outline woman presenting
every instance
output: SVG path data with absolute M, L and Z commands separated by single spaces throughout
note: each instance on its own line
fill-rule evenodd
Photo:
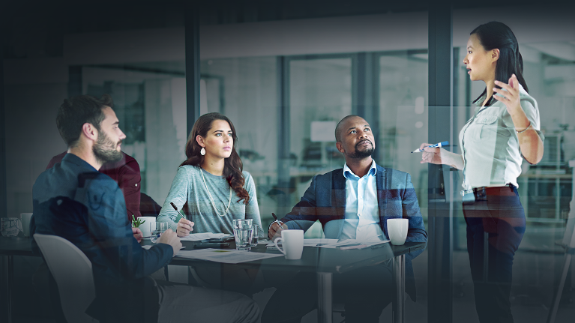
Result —
M 474 282 L 475 303 L 480 322 L 513 322 L 510 306 L 510 296 L 513 258 L 525 231 L 525 215 L 517 191 L 517 178 L 520 174 L 523 159 L 532 164 L 539 163 L 543 154 L 543 143 L 540 128 L 539 112 L 536 100 L 528 94 L 528 88 L 522 75 L 523 63 L 516 38 L 509 27 L 499 22 L 489 22 L 476 28 L 471 32 L 467 45 L 467 53 L 463 61 L 472 81 L 483 81 L 486 87 L 482 94 L 473 102 L 476 106 L 476 113 L 465 125 L 460 132 L 459 139 L 462 154 L 452 153 L 442 148 L 428 148 L 428 143 L 421 144 L 420 148 L 424 150 L 421 163 L 445 164 L 463 170 L 463 210 L 467 226 L 467 244 L 472 277 Z
M 261 228 L 261 223 L 254 182 L 250 174 L 242 170 L 243 166 L 234 144 L 237 140 L 235 129 L 231 121 L 225 116 L 218 113 L 209 113 L 201 116 L 195 123 L 186 145 L 186 153 L 187 159 L 181 164 L 173 181 L 172 186 L 158 217 L 157 222 L 168 222 L 170 227 L 181 237 L 189 235 L 191 231 L 233 234 L 232 219 L 250 219 Z M 179 215 L 170 203 L 172 203 L 184 214 L 182 210 L 187 203 L 185 210 L 186 217 L 174 222 Z

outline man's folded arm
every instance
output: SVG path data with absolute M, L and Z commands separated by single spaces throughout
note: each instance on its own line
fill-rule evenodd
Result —
M 134 237 L 130 226 L 126 224 L 125 207 L 124 198 L 122 192 L 116 184 L 106 176 L 104 180 L 115 185 L 94 185 L 94 181 L 85 191 L 89 217 L 89 231 L 92 237 L 101 249 L 108 260 L 124 279 L 136 279 L 150 275 L 167 264 L 173 256 L 173 248 L 166 244 L 158 244 L 147 250 L 143 249 Z

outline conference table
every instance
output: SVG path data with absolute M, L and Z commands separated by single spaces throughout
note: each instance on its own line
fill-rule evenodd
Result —
M 404 322 L 405 264 L 406 254 L 425 249 L 426 242 L 410 242 L 397 246 L 386 243 L 362 249 L 344 250 L 336 248 L 305 247 L 301 260 L 286 260 L 283 256 L 235 264 L 224 264 L 228 266 L 233 266 L 238 268 L 270 270 L 291 270 L 317 273 L 318 303 L 318 322 L 332 322 L 332 298 L 333 294 L 332 281 L 334 275 L 345 273 L 367 266 L 379 264 L 392 259 L 393 263 L 393 272 L 395 288 L 392 309 L 394 323 Z M 12 319 L 12 294 L 14 265 L 13 256 L 36 256 L 31 249 L 30 238 L 12 238 L 0 237 L 0 255 L 4 257 L 3 282 L 6 287 L 4 295 L 5 301 L 3 305 L 4 311 L 4 322 L 11 323 Z M 219 263 L 195 259 L 174 257 L 169 265 L 217 267 L 223 266 Z M 268 250 L 264 244 L 260 244 L 257 248 L 253 248 L 251 252 L 280 253 L 276 250 Z M 187 250 L 192 250 L 197 242 L 189 241 L 181 241 Z
M 399 246 L 392 245 L 388 242 L 362 249 L 343 250 L 336 248 L 305 247 L 301 259 L 295 260 L 287 260 L 283 256 L 254 261 L 245 262 L 231 265 L 201 260 L 175 257 L 170 264 L 186 266 L 204 266 L 216 268 L 222 266 L 233 266 L 237 268 L 284 271 L 317 272 L 318 308 L 318 322 L 332 322 L 332 315 L 333 291 L 332 284 L 334 275 L 345 273 L 368 266 L 376 265 L 392 259 L 393 263 L 393 272 L 395 288 L 392 309 L 394 323 L 404 323 L 404 309 L 405 277 L 405 260 L 406 254 L 422 250 L 426 247 L 426 242 L 409 242 Z M 252 248 L 252 252 L 281 253 L 276 250 L 269 250 L 265 244 L 259 244 L 257 248 Z M 190 241 L 181 241 L 188 251 L 193 249 L 195 243 Z M 233 247 L 233 242 L 229 245 Z

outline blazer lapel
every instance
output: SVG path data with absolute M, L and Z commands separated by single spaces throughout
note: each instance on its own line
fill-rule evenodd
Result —
M 386 184 L 386 178 L 387 174 L 386 173 L 385 168 L 381 167 L 382 166 L 377 165 L 376 184 L 377 190 L 378 206 L 380 222 L 380 225 L 385 235 L 388 236 L 387 232 L 386 213 L 387 198 L 388 194 L 386 194 L 387 185 Z
M 331 206 L 336 208 L 345 210 L 346 204 L 346 186 L 345 179 L 343 175 L 343 169 L 338 169 L 332 173 L 332 185 Z M 343 215 L 346 213 L 343 211 Z

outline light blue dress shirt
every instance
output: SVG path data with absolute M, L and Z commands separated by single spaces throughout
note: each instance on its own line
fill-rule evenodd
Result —
M 339 240 L 354 239 L 365 241 L 369 241 L 386 240 L 379 224 L 380 220 L 378 208 L 377 189 L 377 185 L 376 178 L 377 170 L 375 161 L 373 161 L 370 169 L 367 174 L 361 178 L 352 172 L 347 165 L 344 165 L 343 174 L 346 180 L 346 199 L 345 220 Z

